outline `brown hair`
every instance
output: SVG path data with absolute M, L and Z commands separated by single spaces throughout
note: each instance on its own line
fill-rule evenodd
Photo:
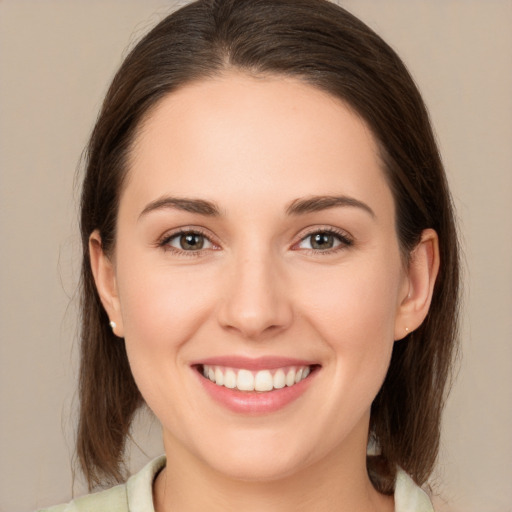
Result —
M 326 0 L 199 0 L 171 14 L 146 35 L 126 58 L 111 84 L 86 152 L 86 169 L 81 202 L 81 229 L 83 248 L 80 401 L 77 454 L 90 486 L 122 481 L 125 471 L 123 463 L 124 448 L 134 414 L 144 402 L 132 377 L 123 343 L 113 335 L 96 290 L 89 262 L 88 237 L 98 228 L 105 253 L 112 253 L 115 243 L 117 210 L 129 153 L 138 125 L 162 97 L 190 82 L 215 76 L 230 68 L 261 75 L 268 74 L 294 77 L 343 99 L 364 118 L 376 138 L 396 205 L 396 228 L 403 253 L 406 257 L 419 241 L 423 229 L 433 228 L 439 235 L 441 264 L 429 313 L 423 324 L 405 339 L 395 343 L 390 368 L 382 387 L 371 407 L 370 433 L 380 448 L 380 456 L 368 457 L 368 473 L 378 491 L 392 493 L 397 464 L 407 471 L 418 484 L 423 484 L 431 473 L 438 451 L 441 413 L 456 343 L 459 273 L 457 240 L 450 194 L 424 103 L 413 81 L 399 57 L 378 35 L 350 13 Z

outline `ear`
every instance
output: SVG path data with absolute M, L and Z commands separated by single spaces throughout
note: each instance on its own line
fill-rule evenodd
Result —
M 89 236 L 89 250 L 91 267 L 98 293 L 102 303 L 109 317 L 110 321 L 116 324 L 112 326 L 114 334 L 123 338 L 123 325 L 119 298 L 118 295 L 115 270 L 112 260 L 105 254 L 103 250 L 101 237 L 97 229 Z
M 410 254 L 406 280 L 398 308 L 395 323 L 395 340 L 401 339 L 421 325 L 428 312 L 432 298 L 435 282 L 438 274 L 440 262 L 439 251 L 439 243 L 437 233 L 432 229 L 427 229 L 422 232 L 421 240 Z

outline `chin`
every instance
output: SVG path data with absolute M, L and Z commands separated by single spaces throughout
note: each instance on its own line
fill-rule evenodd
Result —
M 219 463 L 216 459 L 213 469 L 231 479 L 248 482 L 266 482 L 277 481 L 285 478 L 298 472 L 307 465 L 297 460 L 288 459 L 284 456 L 278 453 L 271 456 L 255 458 L 252 459 L 237 457 L 233 460 L 229 456 Z
M 300 443 L 290 435 L 283 437 L 282 433 L 268 431 L 264 433 L 246 431 L 230 437 L 217 438 L 206 446 L 198 447 L 197 455 L 213 470 L 229 478 L 236 480 L 252 482 L 273 481 L 285 478 L 300 471 L 312 463 L 311 456 L 313 449 L 313 442 L 308 449 L 305 442 Z

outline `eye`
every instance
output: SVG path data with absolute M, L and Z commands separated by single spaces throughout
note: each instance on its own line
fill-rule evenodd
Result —
M 196 231 L 182 231 L 165 237 L 161 242 L 160 245 L 164 247 L 172 250 L 188 252 L 192 252 L 204 250 L 213 249 L 215 245 L 203 234 Z
M 297 248 L 301 249 L 325 252 L 343 248 L 352 245 L 353 241 L 346 235 L 332 230 L 321 230 L 309 234 L 303 238 L 301 240 L 297 245 Z

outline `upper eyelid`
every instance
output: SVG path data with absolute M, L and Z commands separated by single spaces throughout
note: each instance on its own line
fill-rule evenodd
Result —
M 347 231 L 343 229 L 332 226 L 323 225 L 311 226 L 300 231 L 295 237 L 300 241 L 301 241 L 309 236 L 313 235 L 317 233 L 331 233 L 350 240 L 350 241 L 354 241 L 354 237 Z
M 202 255 L 205 255 L 212 251 L 217 251 L 219 248 L 219 244 L 212 240 L 212 238 L 202 231 L 204 230 L 196 228 L 187 229 L 179 228 L 175 230 L 168 231 L 156 241 L 155 247 L 167 253 L 173 254 L 177 257 L 198 257 Z M 211 247 L 188 250 L 172 246 L 170 242 L 185 234 L 190 234 L 190 233 L 202 236 L 209 241 Z
M 334 254 L 353 246 L 354 244 L 354 237 L 346 231 L 341 229 L 330 226 L 321 228 L 315 227 L 300 236 L 298 240 L 293 243 L 291 247 L 292 250 L 299 250 L 315 254 L 321 254 L 325 255 Z M 303 248 L 297 247 L 310 237 L 318 233 L 327 233 L 337 237 L 340 243 L 338 246 L 322 250 L 310 248 Z
M 163 235 L 158 238 L 158 242 L 159 244 L 174 238 L 181 235 L 189 233 L 197 234 L 203 236 L 210 241 L 213 245 L 220 245 L 218 241 L 218 237 L 210 233 L 209 230 L 196 226 L 186 226 L 166 231 Z
M 202 236 L 203 238 L 207 240 L 212 244 L 214 244 L 214 243 L 210 238 L 210 237 L 203 233 L 198 231 L 180 231 L 178 232 L 169 234 L 168 236 L 164 236 L 163 240 L 165 241 L 165 240 L 169 241 L 180 237 L 184 235 L 189 235 L 189 234 Z
M 172 239 L 183 234 L 190 233 L 200 234 L 210 241 L 213 245 L 218 246 L 224 245 L 218 236 L 214 235 L 211 231 L 198 226 L 191 225 L 189 226 L 184 226 L 166 231 L 163 235 L 158 238 L 157 243 L 159 245 L 163 245 Z M 330 233 L 343 239 L 343 238 L 352 243 L 354 242 L 354 237 L 346 230 L 329 225 L 314 225 L 302 229 L 294 236 L 293 247 L 308 237 L 318 233 Z

